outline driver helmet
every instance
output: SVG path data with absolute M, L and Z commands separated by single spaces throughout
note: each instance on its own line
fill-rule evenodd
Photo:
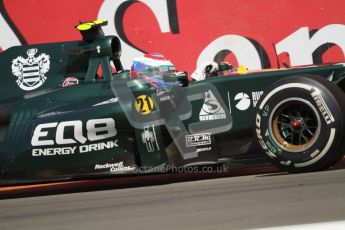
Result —
M 131 67 L 131 76 L 134 78 L 143 78 L 149 82 L 154 86 L 159 88 L 177 84 L 170 82 L 166 82 L 162 79 L 164 74 L 168 74 L 175 73 L 176 71 L 175 67 L 170 60 L 167 60 L 162 54 L 158 53 L 151 54 L 145 54 L 144 56 L 133 59 L 133 63 Z

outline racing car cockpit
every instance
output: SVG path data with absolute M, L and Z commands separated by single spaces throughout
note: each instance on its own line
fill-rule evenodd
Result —
M 120 60 L 121 50 L 121 46 L 119 38 L 114 36 L 104 36 L 104 33 L 101 27 L 107 25 L 107 21 L 103 20 L 94 21 L 81 23 L 75 27 L 82 33 L 83 40 L 88 44 L 80 50 L 77 51 L 87 53 L 90 55 L 88 59 L 89 60 L 84 81 L 94 81 L 96 75 L 96 80 L 101 79 L 106 80 L 117 73 L 121 73 L 128 72 L 124 70 Z M 150 84 L 155 88 L 163 88 L 176 85 L 187 86 L 189 82 L 188 79 L 188 74 L 185 72 L 177 72 L 174 65 L 162 55 L 157 53 L 155 54 L 147 54 L 142 57 L 134 58 L 132 67 L 129 73 L 132 78 L 137 79 L 142 79 Z M 115 69 L 116 73 L 114 73 L 113 69 Z
M 152 54 L 145 54 L 144 56 L 133 59 L 133 63 L 131 69 L 131 77 L 138 79 L 143 79 L 151 84 L 153 87 L 158 89 L 173 86 L 179 85 L 184 86 L 188 86 L 189 81 L 188 80 L 188 76 L 187 72 L 177 72 L 175 67 L 170 60 L 167 60 L 163 55 L 158 53 Z

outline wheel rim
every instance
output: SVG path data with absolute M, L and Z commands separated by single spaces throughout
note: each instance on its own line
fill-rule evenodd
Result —
M 314 107 L 307 101 L 303 99 L 299 98 L 289 98 L 279 103 L 273 110 L 271 114 L 270 121 L 270 125 L 269 129 L 270 133 L 273 138 L 274 142 L 286 151 L 293 152 L 301 152 L 306 150 L 314 144 L 319 135 L 320 128 L 320 118 L 318 113 Z

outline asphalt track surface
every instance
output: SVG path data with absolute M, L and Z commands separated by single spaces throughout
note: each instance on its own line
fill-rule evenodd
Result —
M 276 172 L 270 167 L 255 175 L 227 175 L 221 178 L 202 175 L 195 176 L 161 175 L 140 177 L 141 184 L 130 183 L 119 186 L 113 185 L 105 189 L 101 187 L 95 191 L 91 191 L 85 188 L 81 191 L 56 192 L 55 194 L 45 195 L 34 193 L 20 194 L 21 198 L 8 198 L 0 200 L 0 229 L 145 229 L 239 229 L 258 228 L 315 223 L 326 223 L 345 220 L 345 166 L 341 165 L 332 170 L 320 172 L 300 174 L 287 174 Z M 110 179 L 102 181 L 108 183 Z M 128 180 L 138 180 L 134 178 Z M 120 178 L 116 180 L 125 180 Z

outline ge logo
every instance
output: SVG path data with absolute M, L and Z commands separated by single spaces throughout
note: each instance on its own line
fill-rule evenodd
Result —
M 235 96 L 234 100 L 237 102 L 236 107 L 238 109 L 242 111 L 246 110 L 250 107 L 251 101 L 249 97 L 246 93 L 241 93 L 243 92 L 239 93 Z
M 138 96 L 135 103 L 135 107 L 137 112 L 143 115 L 146 115 L 152 112 L 153 110 L 153 102 L 152 98 L 146 95 L 142 95 Z

